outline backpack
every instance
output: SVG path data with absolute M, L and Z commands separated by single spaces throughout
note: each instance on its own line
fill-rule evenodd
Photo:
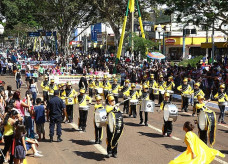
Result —
M 19 72 L 17 72 L 16 79 L 21 79 L 21 73 Z

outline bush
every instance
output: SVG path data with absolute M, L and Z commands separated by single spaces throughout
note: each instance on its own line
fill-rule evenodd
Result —
M 191 67 L 195 67 L 193 68 L 197 67 L 197 65 L 200 61 L 201 59 L 202 61 L 203 56 L 201 56 L 203 55 L 199 56 L 195 58 L 187 60 L 186 59 L 180 62 L 179 65 L 180 66 L 187 67 L 189 64 Z

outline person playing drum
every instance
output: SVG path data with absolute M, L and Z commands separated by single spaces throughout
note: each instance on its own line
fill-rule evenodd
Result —
M 169 80 L 165 83 L 166 89 L 168 92 L 173 92 L 173 91 L 175 87 L 175 83 L 173 81 L 173 76 L 169 76 L 168 79 Z M 172 95 L 170 95 L 170 102 L 172 99 Z
M 207 143 L 207 136 L 208 134 L 210 144 L 212 147 L 215 142 L 216 124 L 216 116 L 215 112 L 207 108 L 204 102 L 204 96 L 200 95 L 197 96 L 198 100 L 198 103 L 196 105 L 196 111 L 198 116 L 198 122 L 196 119 L 195 121 L 198 125 L 199 133 L 199 137 L 206 145 Z M 199 123 L 200 125 L 200 121 L 207 122 L 204 129 L 201 129 Z M 206 118 L 204 117 L 202 118 L 207 120 L 199 120 L 200 119 L 201 119 L 200 115 L 201 113 L 199 112 L 203 112 L 206 114 Z
M 145 85 L 143 87 L 143 93 L 142 91 L 140 95 L 141 99 L 142 100 L 150 100 L 149 96 L 148 87 L 149 86 Z M 147 124 L 148 120 L 148 112 L 144 112 L 145 114 L 145 126 L 148 126 L 148 122 Z M 143 111 L 140 110 L 140 123 L 139 122 L 140 126 L 143 122 L 143 118 L 142 114 L 143 116 Z M 140 108 L 141 110 L 142 105 L 140 103 Z
M 159 87 L 157 85 L 157 83 L 154 79 L 154 74 L 152 74 L 150 75 L 149 86 L 149 91 L 150 97 L 149 95 L 150 99 L 150 100 L 154 101 L 155 97 L 155 94 L 158 92 L 152 89 Z
M 131 101 L 133 100 L 137 100 L 139 98 L 139 94 L 137 90 L 135 89 L 136 87 L 135 83 L 133 83 L 131 84 L 130 97 L 130 104 L 131 102 L 130 107 L 129 116 L 130 118 L 132 114 L 135 119 L 137 115 L 136 109 L 137 105 L 136 104 L 132 104 Z
M 196 98 L 200 95 L 204 97 L 205 94 L 204 93 L 200 88 L 199 90 L 200 84 L 199 82 L 198 82 L 194 84 L 194 90 L 191 91 L 192 94 L 194 94 L 194 99 L 193 112 L 192 116 L 195 116 L 196 109 L 196 105 L 198 102 L 198 98 Z
M 87 100 L 89 100 L 90 105 L 92 101 L 92 100 L 89 96 L 85 94 L 85 89 L 81 88 L 83 89 L 80 89 L 80 93 L 77 98 L 77 102 L 79 103 L 79 130 L 83 130 L 81 131 L 86 132 L 86 125 L 88 112 L 88 108 L 87 110 L 84 109 L 88 107 L 87 104 Z
M 218 103 L 220 111 L 219 120 L 218 118 L 218 123 L 225 124 L 227 123 L 224 121 L 225 112 L 225 108 L 226 104 L 225 104 L 228 99 L 228 97 L 225 91 L 225 85 L 223 84 L 221 85 L 220 86 L 220 90 L 218 92 L 214 97 L 216 99 L 218 99 Z
M 167 132 L 167 136 L 170 137 L 171 137 L 172 129 L 172 121 L 168 121 L 170 120 L 166 121 L 164 119 L 164 124 L 162 129 L 163 135 L 164 137 Z M 164 108 L 166 104 L 170 104 L 170 94 L 166 92 L 164 95 L 164 100 L 161 104 L 160 106 L 160 110 L 164 110 Z
M 48 99 L 48 95 L 49 85 L 48 77 L 49 76 L 45 75 L 45 79 L 41 84 L 41 86 L 43 90 L 43 97 L 44 103 L 46 101 L 47 103 Z
M 181 111 L 183 111 L 187 112 L 188 110 L 188 103 L 189 99 L 191 96 L 192 89 L 190 85 L 188 85 L 188 80 L 189 79 L 185 78 L 184 77 L 183 84 L 177 87 L 177 91 L 178 90 L 182 92 L 181 97 L 182 95 L 182 107 Z
M 130 83 L 129 79 L 126 79 L 125 82 L 123 89 L 122 89 L 124 100 L 128 99 L 130 92 L 130 88 L 129 83 Z M 129 101 L 125 101 L 124 103 L 123 112 L 126 112 L 128 115 L 129 111 Z
M 89 95 L 92 99 L 93 95 L 93 90 L 95 86 L 95 83 L 93 79 L 93 77 L 91 74 L 89 81 Z
M 162 73 L 159 77 L 158 87 L 159 91 L 159 100 L 158 104 L 162 104 L 160 103 L 164 100 L 163 96 L 165 94 L 161 92 L 164 91 L 166 87 L 165 81 L 164 81 Z
M 112 146 L 111 143 L 113 139 L 114 133 L 110 131 L 109 125 L 107 123 L 106 133 L 107 131 L 107 141 L 106 139 L 107 147 L 107 154 L 108 152 L 107 156 L 108 158 L 112 156 L 115 158 L 117 158 L 117 151 L 118 141 L 117 144 Z M 106 110 L 107 114 L 111 113 L 112 112 L 116 112 L 120 111 L 119 107 L 115 106 L 115 100 L 114 96 L 110 95 L 108 97 L 108 101 L 109 105 L 106 106 Z
M 101 82 L 99 80 L 99 76 L 97 74 L 96 79 L 94 82 L 95 94 L 97 95 L 98 94 L 98 90 L 101 86 Z
M 104 79 L 103 80 L 102 85 L 104 96 L 104 100 L 106 100 L 110 89 L 111 89 L 111 85 L 108 80 L 107 75 L 104 75 Z M 106 103 L 108 103 L 107 100 Z
M 95 118 L 94 120 L 95 134 L 95 144 L 100 144 L 102 143 L 101 139 L 102 141 L 103 133 L 103 128 L 101 127 L 97 127 L 95 123 Z M 104 108 L 102 104 L 102 97 L 99 95 L 98 95 L 94 98 L 96 99 L 96 103 L 94 107 L 96 112 L 96 110 L 104 109 Z
M 115 77 L 113 80 L 112 88 L 111 86 L 112 91 L 112 95 L 113 94 L 115 99 L 115 103 L 118 103 L 118 93 L 121 88 L 122 90 L 122 88 L 118 83 L 118 81 Z
M 76 95 L 77 97 L 77 93 L 72 87 L 72 86 L 71 82 L 67 82 L 67 85 L 65 90 L 63 91 L 62 96 L 66 97 L 65 98 L 65 100 L 67 115 L 67 121 L 70 123 L 72 123 L 73 119 L 73 106 L 76 102 L 75 101 Z

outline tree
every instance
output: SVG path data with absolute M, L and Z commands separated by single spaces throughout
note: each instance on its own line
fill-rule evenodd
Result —
M 169 14 L 176 13 L 177 15 L 177 21 L 180 22 L 192 22 L 197 25 L 203 25 L 209 28 L 213 28 L 213 25 L 215 29 L 215 30 L 220 31 L 227 35 L 228 35 L 228 31 L 223 28 L 223 26 L 228 24 L 228 11 L 227 13 L 228 5 L 227 0 L 176 0 L 155 0 L 158 4 L 162 4 L 162 5 L 166 4 L 168 7 L 167 11 L 166 9 L 166 14 L 171 15 Z M 215 27 L 213 24 L 214 20 L 215 21 Z

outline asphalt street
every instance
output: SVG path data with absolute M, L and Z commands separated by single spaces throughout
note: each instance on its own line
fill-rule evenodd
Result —
M 192 117 L 192 106 L 189 107 L 189 112 L 179 112 L 179 115 L 177 121 L 173 123 L 173 130 L 172 137 L 164 137 L 161 132 L 163 121 L 163 112 L 159 113 L 156 111 L 159 107 L 157 106 L 154 113 L 149 113 L 149 120 L 148 122 L 149 126 L 139 125 L 140 120 L 139 117 L 139 105 L 137 108 L 137 118 L 129 118 L 128 115 L 124 114 L 124 130 L 118 145 L 118 158 L 106 158 L 106 127 L 103 128 L 104 132 L 102 145 L 94 144 L 95 137 L 94 134 L 94 126 L 93 122 L 94 114 L 94 108 L 91 104 L 88 116 L 86 132 L 78 131 L 78 118 L 79 114 L 78 109 L 78 105 L 74 105 L 74 118 L 73 123 L 69 124 L 62 123 L 62 130 L 63 134 L 62 136 L 63 142 L 58 143 L 58 142 L 49 143 L 48 139 L 49 137 L 49 122 L 45 122 L 46 136 L 47 140 L 40 143 L 39 149 L 43 152 L 44 157 L 40 158 L 33 158 L 31 150 L 28 153 L 28 157 L 27 159 L 28 163 L 39 164 L 48 164 L 53 163 L 57 164 L 84 163 L 109 163 L 134 164 L 139 163 L 162 164 L 166 164 L 186 149 L 186 146 L 184 142 L 185 133 L 182 128 L 185 121 L 190 121 L 193 123 L 197 117 Z M 214 148 L 219 150 L 227 156 L 224 158 L 217 157 L 212 163 L 217 164 L 217 163 L 228 164 L 228 125 L 217 125 L 216 143 L 214 144 Z M 16 84 L 13 76 L 1 76 L 0 79 L 5 81 L 6 85 L 12 85 L 14 90 L 16 89 Z M 40 94 L 37 96 L 42 96 L 42 90 L 40 86 L 41 78 L 38 83 Z M 180 111 L 180 101 L 172 101 L 176 104 Z M 24 84 L 22 87 L 22 95 L 24 95 L 26 88 Z M 213 109 L 218 117 L 219 109 Z M 228 122 L 227 114 L 224 122 Z M 54 136 L 54 141 L 57 141 L 57 136 Z M 197 126 L 193 132 L 197 133 Z M 78 91 L 76 84 L 74 88 Z M 124 106 L 120 106 L 121 110 Z

